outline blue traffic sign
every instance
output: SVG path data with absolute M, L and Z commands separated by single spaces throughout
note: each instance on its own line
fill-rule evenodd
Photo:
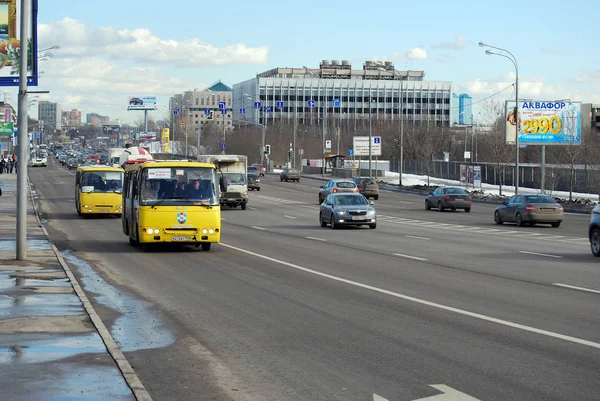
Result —
M 332 101 L 332 105 L 335 107 L 339 107 L 340 105 L 340 99 L 333 99 Z
M 352 150 L 348 150 L 348 156 L 350 157 L 354 156 L 354 150 L 350 149 Z
M 204 109 L 204 114 L 208 116 L 208 115 L 212 114 L 211 113 L 210 109 Z
M 254 109 L 261 109 L 262 105 L 261 102 L 254 102 Z
M 270 113 L 271 111 L 271 107 L 266 107 L 265 112 Z
M 226 149 L 226 142 L 223 140 L 221 143 L 221 147 L 222 149 Z
M 218 105 L 219 109 L 225 109 L 226 107 L 226 102 L 219 102 Z
M 240 108 L 240 114 L 245 114 L 246 113 L 246 109 L 244 108 Z
M 379 137 L 375 137 L 374 139 L 373 137 L 374 144 L 380 144 L 381 142 L 381 138 Z
M 307 103 L 308 107 L 311 108 L 315 107 L 315 101 L 313 100 L 308 100 Z
M 179 109 L 174 109 L 173 112 L 174 115 L 178 115 L 180 111 Z
M 284 107 L 284 103 L 283 101 L 280 101 L 276 102 L 276 108 L 279 109 L 283 109 Z
M 228 109 L 224 108 L 222 109 L 221 110 L 221 111 L 223 115 L 227 114 L 227 110 Z

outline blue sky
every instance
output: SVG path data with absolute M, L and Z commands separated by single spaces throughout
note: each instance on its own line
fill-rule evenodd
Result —
M 71 0 L 39 1 L 40 43 L 42 47 L 60 45 L 61 49 L 53 52 L 55 57 L 39 64 L 42 71 L 40 89 L 51 89 L 50 100 L 59 101 L 64 109 L 78 107 L 84 112 L 93 111 L 126 121 L 138 118 L 125 110 L 126 96 L 158 94 L 161 107 L 155 118 L 166 113 L 169 94 L 197 88 L 201 89 L 220 79 L 230 86 L 276 66 L 317 67 L 321 59 L 336 60 L 348 59 L 358 69 L 365 60 L 392 60 L 398 69 L 425 70 L 427 80 L 452 80 L 456 91 L 469 93 L 476 102 L 509 85 L 514 79 L 514 67 L 507 59 L 486 55 L 476 42 L 482 41 L 509 49 L 518 59 L 520 70 L 521 92 L 525 98 L 548 99 L 568 98 L 600 104 L 600 57 L 594 50 L 595 24 L 590 21 L 591 3 L 582 1 L 521 2 L 516 6 L 517 16 L 512 3 L 484 1 L 429 1 L 425 2 L 361 1 L 326 2 L 309 0 L 290 3 L 266 1 L 197 2 L 169 2 L 154 0 L 105 0 L 101 2 L 86 2 Z M 502 101 L 514 94 L 510 88 L 494 98 Z

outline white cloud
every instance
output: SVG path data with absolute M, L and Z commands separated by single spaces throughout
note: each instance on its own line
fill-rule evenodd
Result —
M 542 100 L 547 100 L 570 99 L 574 101 L 581 101 L 585 103 L 592 102 L 600 102 L 600 71 L 597 71 L 595 77 L 592 73 L 576 78 L 577 82 L 589 83 L 578 88 L 568 83 L 563 84 L 551 84 L 540 78 L 520 77 L 519 84 L 519 98 Z M 502 100 L 514 98 L 514 88 L 515 74 L 512 72 L 502 77 L 478 78 L 457 85 L 457 93 L 465 92 L 470 95 L 476 100 L 489 96 L 508 88 L 493 98 L 497 100 Z
M 64 18 L 56 22 L 49 24 L 40 24 L 38 29 L 42 47 L 48 47 L 57 44 L 61 46 L 60 55 L 67 57 L 76 57 L 105 56 L 115 59 L 131 59 L 137 62 L 153 64 L 171 65 L 178 67 L 194 67 L 239 64 L 263 64 L 267 61 L 269 50 L 267 46 L 251 48 L 243 44 L 238 44 L 219 47 L 204 42 L 197 38 L 180 41 L 160 38 L 154 34 L 148 29 L 118 30 L 111 26 L 106 27 L 94 28 L 72 18 Z
M 444 49 L 455 50 L 457 51 L 465 49 L 470 42 L 463 36 L 456 36 L 455 41 L 453 42 L 443 42 L 432 46 L 432 48 L 437 49 Z
M 401 61 L 416 60 L 423 60 L 428 58 L 428 54 L 427 50 L 422 47 L 414 47 L 416 48 L 409 49 L 403 52 L 395 53 L 390 56 L 384 57 L 375 57 L 371 60 L 397 60 Z

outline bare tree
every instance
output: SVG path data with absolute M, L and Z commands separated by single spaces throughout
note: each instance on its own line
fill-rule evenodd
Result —
M 501 102 L 487 101 L 482 104 L 482 117 L 490 124 L 491 128 L 490 132 L 482 135 L 483 147 L 485 158 L 495 165 L 495 169 L 496 179 L 499 184 L 499 195 L 502 195 L 502 186 L 505 170 L 507 165 L 511 160 L 513 148 L 506 144 L 505 132 L 504 107 Z

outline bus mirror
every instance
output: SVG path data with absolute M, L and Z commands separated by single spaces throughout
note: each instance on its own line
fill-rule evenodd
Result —
M 86 193 L 90 193 L 94 191 L 94 186 L 84 186 L 81 188 L 81 192 Z
M 226 192 L 227 190 L 228 182 L 227 184 L 227 179 L 225 176 L 221 176 L 220 179 L 220 186 L 221 192 Z

